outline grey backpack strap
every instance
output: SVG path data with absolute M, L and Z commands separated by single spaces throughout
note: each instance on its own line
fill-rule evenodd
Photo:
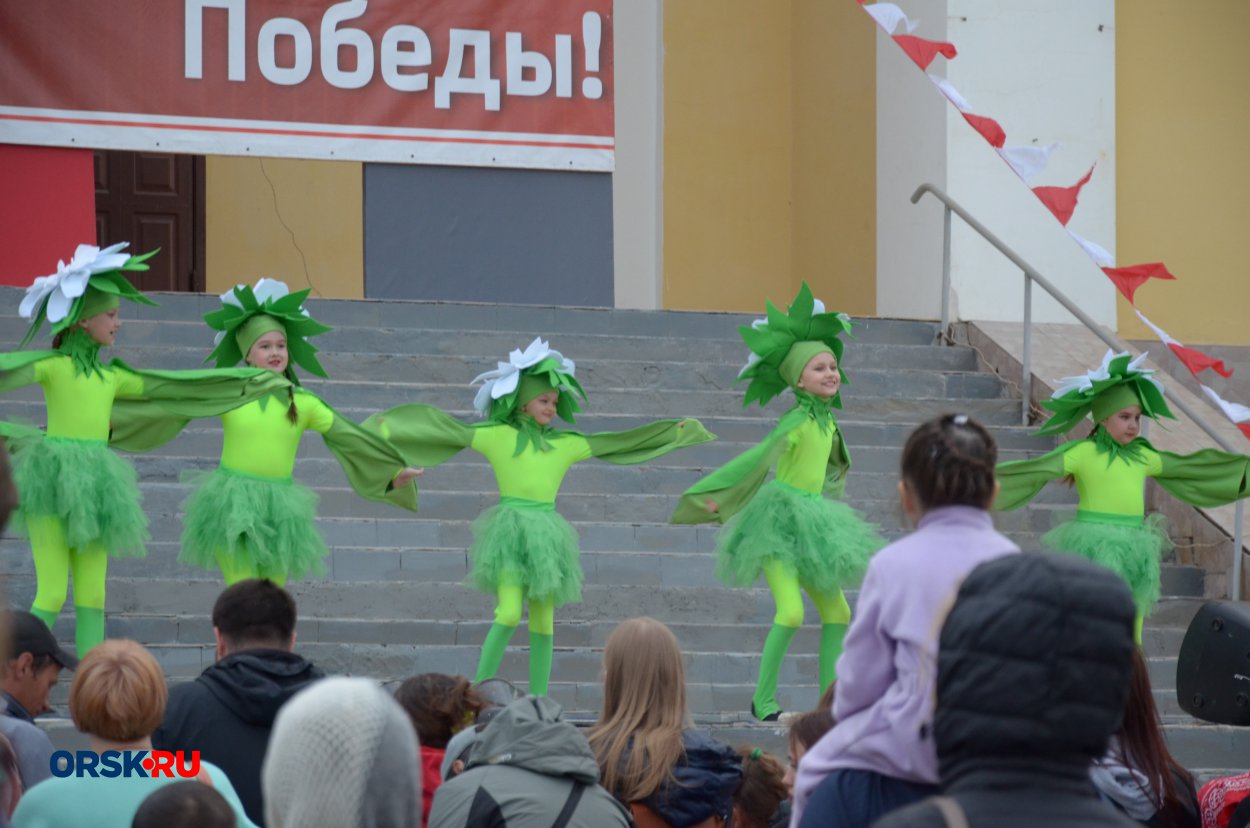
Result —
M 931 801 L 941 813 L 947 828 L 970 828 L 964 811 L 957 801 L 949 797 L 939 796 L 931 798 Z
M 561 811 L 552 825 L 552 828 L 566 828 L 570 822 L 575 811 L 582 797 L 586 787 L 584 783 L 578 782 L 574 782 L 573 787 L 568 796 Z

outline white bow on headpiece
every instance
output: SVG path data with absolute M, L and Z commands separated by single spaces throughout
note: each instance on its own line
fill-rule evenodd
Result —
M 551 349 L 548 343 L 537 336 L 524 351 L 514 350 L 509 353 L 509 362 L 497 362 L 497 369 L 485 372 L 474 378 L 471 384 L 483 384 L 475 396 L 474 407 L 482 417 L 488 415 L 492 401 L 508 395 L 517 389 L 522 371 L 549 358 L 561 361 L 561 371 L 570 375 L 575 375 L 575 366 L 573 361 L 566 358 L 559 352 Z
M 31 319 L 47 297 L 46 319 L 51 323 L 61 322 L 68 315 L 74 301 L 84 293 L 92 275 L 118 269 L 130 258 L 129 254 L 118 252 L 128 247 L 129 242 L 121 242 L 102 249 L 93 245 L 78 245 L 70 264 L 58 261 L 56 273 L 35 279 L 33 284 L 26 289 L 26 293 L 19 306 L 19 314 L 22 318 Z

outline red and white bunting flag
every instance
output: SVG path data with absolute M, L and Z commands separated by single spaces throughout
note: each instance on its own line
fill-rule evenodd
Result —
M 900 7 L 893 3 L 881 2 L 863 6 L 864 10 L 889 34 L 893 34 L 901 22 L 904 26 L 905 30 L 909 34 L 915 30 L 919 22 L 909 19 Z
M 1006 147 L 996 150 L 999 154 L 1026 184 L 1032 185 L 1032 181 L 1047 165 L 1051 154 L 1058 148 L 1059 144 L 1053 143 L 1041 147 L 1027 146 Z
M 1242 404 L 1229 402 L 1220 397 L 1221 396 L 1208 386 L 1200 384 L 1200 388 L 1207 397 L 1216 404 L 1229 420 L 1237 425 L 1244 435 L 1250 438 L 1250 408 Z
M 1209 356 L 1195 349 L 1187 347 L 1161 329 L 1145 316 L 1140 310 L 1135 308 L 1136 314 L 1177 357 L 1196 378 L 1204 370 L 1210 369 L 1225 378 L 1230 378 L 1234 372 L 1226 366 L 1223 360 Z
M 971 107 L 967 100 L 945 79 L 929 73 L 928 77 L 945 97 L 961 112 L 967 112 Z
M 1175 280 L 1175 276 L 1171 274 L 1162 262 L 1157 262 L 1116 268 L 1104 267 L 1103 271 L 1130 303 L 1134 302 L 1135 290 L 1150 279 Z
M 1107 250 L 1096 243 L 1082 237 L 1069 228 L 1065 228 L 1067 232 L 1085 251 L 1098 265 L 1108 267 L 1114 265 L 1114 258 Z
M 964 112 L 963 118 L 978 131 L 986 141 L 996 148 L 1003 148 L 1007 136 L 1001 126 L 993 119 Z
M 1033 188 L 1033 192 L 1061 223 L 1066 226 L 1070 220 L 1078 202 L 1080 192 L 1091 178 L 1094 167 L 1092 165 L 1090 169 L 1075 185 L 1068 187 L 1041 186 Z
M 957 53 L 955 46 L 948 42 L 933 41 L 909 35 L 892 35 L 893 39 L 903 50 L 922 70 L 926 70 L 938 54 L 950 59 L 956 58 Z

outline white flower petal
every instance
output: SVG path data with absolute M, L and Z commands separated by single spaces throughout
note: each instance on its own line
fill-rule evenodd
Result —
M 257 300 L 261 304 L 283 298 L 290 293 L 288 286 L 282 281 L 265 277 L 258 280 L 253 289 L 253 293 Z
M 520 371 L 513 371 L 498 379 L 494 384 L 490 392 L 493 399 L 499 399 L 515 391 L 519 383 Z
M 32 285 L 26 289 L 26 293 L 19 306 L 19 313 L 22 318 L 30 319 L 38 309 L 45 297 L 54 289 L 56 282 L 55 277 L 51 276 L 36 277 Z
M 56 290 L 71 299 L 79 297 L 84 293 L 90 278 L 90 272 L 85 270 L 67 270 L 62 276 Z
M 66 318 L 72 305 L 73 300 L 59 290 L 52 292 L 48 300 L 47 309 L 47 318 L 49 322 L 56 323 Z
M 826 307 L 824 303 L 819 299 L 814 299 L 814 304 L 813 315 L 822 314 L 826 313 Z
M 234 288 L 220 295 L 220 300 L 223 305 L 228 305 L 242 309 L 242 302 L 236 295 L 235 291 L 247 286 L 240 284 Z
M 490 390 L 489 386 L 483 386 L 477 393 L 474 400 L 474 406 L 480 416 L 485 416 L 489 411 L 491 397 L 490 396 Z
M 214 337 L 214 346 L 219 345 L 225 336 L 225 331 L 218 331 Z

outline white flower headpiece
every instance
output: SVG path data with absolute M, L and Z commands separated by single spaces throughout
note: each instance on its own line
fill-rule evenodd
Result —
M 496 369 L 482 373 L 472 380 L 473 385 L 482 384 L 474 399 L 474 406 L 480 416 L 485 417 L 490 414 L 493 402 L 515 392 L 518 388 L 521 375 L 524 370 L 535 366 L 549 358 L 559 363 L 559 372 L 571 377 L 575 376 L 575 365 L 573 361 L 564 357 L 560 352 L 551 349 L 548 343 L 537 336 L 524 350 L 514 350 L 509 353 L 508 362 L 498 362 Z

